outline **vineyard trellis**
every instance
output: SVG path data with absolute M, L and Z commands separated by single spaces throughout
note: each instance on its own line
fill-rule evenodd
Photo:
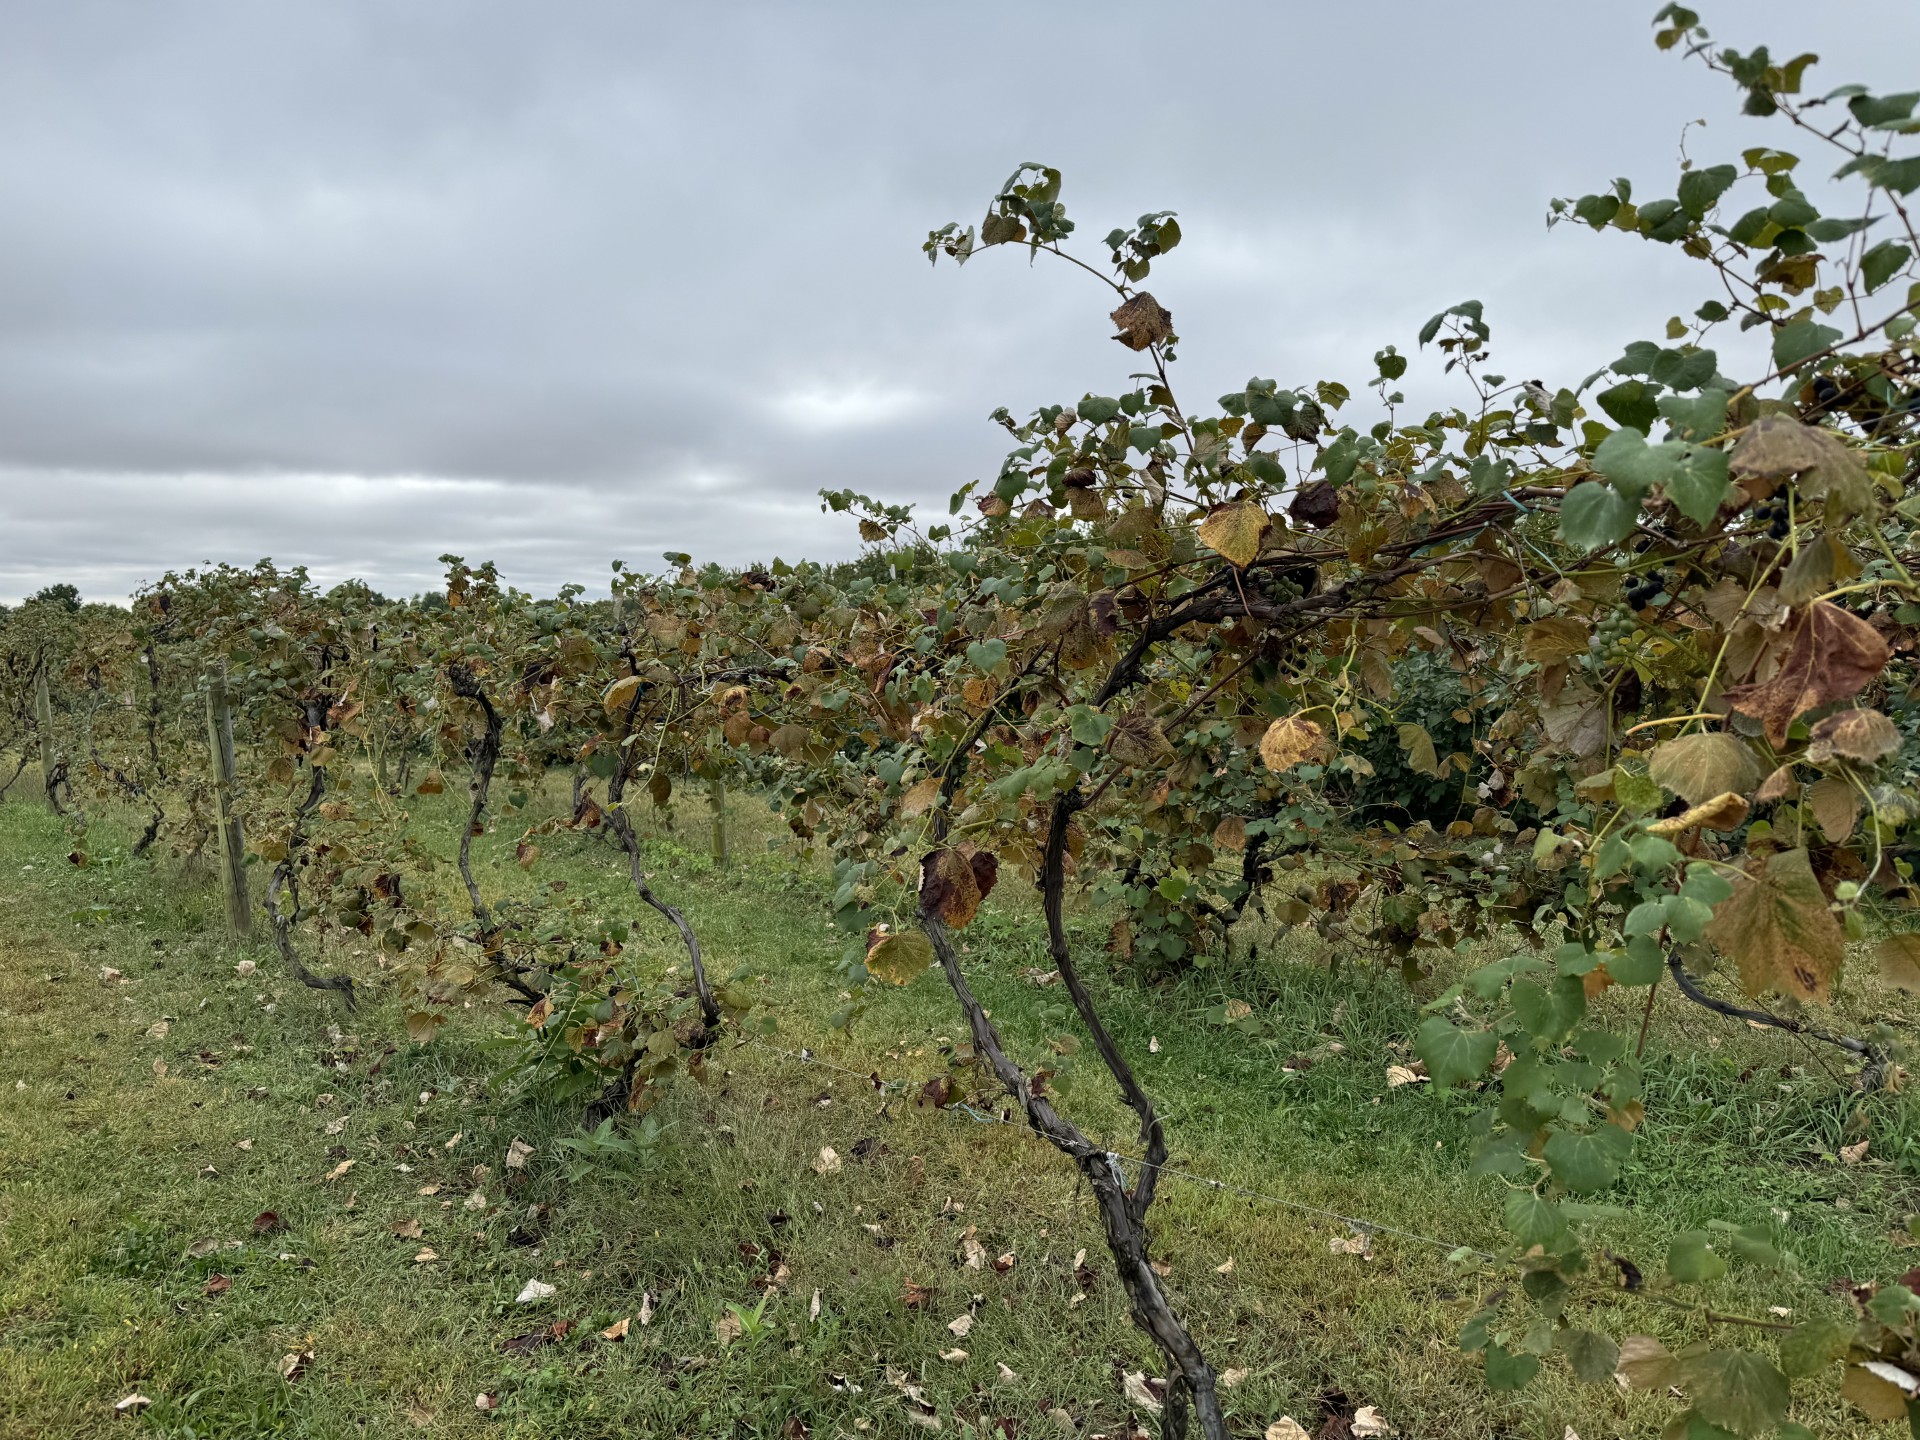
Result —
M 1389 344 L 1374 356 L 1375 422 L 1345 422 L 1350 386 L 1256 378 L 1207 407 L 1176 396 L 1174 315 L 1141 285 L 1182 239 L 1177 216 L 1150 212 L 1079 254 L 1055 169 L 1023 164 L 996 193 L 981 224 L 931 232 L 933 261 L 1013 247 L 1110 290 L 1115 338 L 1141 367 L 1125 392 L 995 415 L 1014 443 L 997 476 L 962 488 L 943 524 L 847 490 L 822 494 L 868 547 L 857 562 L 724 569 L 675 552 L 658 576 L 616 565 L 609 600 L 535 599 L 451 555 L 443 595 L 402 603 L 267 564 L 165 574 L 123 610 L 26 604 L 0 620 L 0 750 L 41 771 L 87 862 L 89 815 L 115 800 L 148 816 L 141 842 L 197 859 L 220 845 L 229 783 L 207 766 L 207 712 L 225 690 L 237 733 L 231 791 L 277 949 L 290 976 L 354 1002 L 355 986 L 386 986 L 423 1044 L 456 1004 L 498 994 L 525 1008 L 529 1073 L 596 1112 L 642 1111 L 751 1012 L 743 977 L 711 975 L 692 917 L 655 887 L 633 809 L 702 786 L 721 815 L 728 790 L 770 797 L 798 842 L 830 861 L 856 1023 L 868 989 L 941 971 L 992 1079 L 1087 1181 L 1136 1319 L 1169 1361 L 1165 1433 L 1225 1434 L 1212 1368 L 1149 1257 L 1149 1215 L 1172 1152 L 1165 1121 L 1101 1016 L 1066 909 L 1085 890 L 1115 917 L 1102 961 L 1143 981 L 1207 962 L 1250 914 L 1393 957 L 1421 985 L 1427 957 L 1473 938 L 1509 939 L 1509 954 L 1431 995 L 1415 1042 L 1435 1084 L 1481 1087 L 1477 1174 L 1498 1177 L 1520 1291 L 1498 1294 L 1461 1335 L 1494 1386 L 1517 1389 L 1557 1354 L 1582 1378 L 1685 1393 L 1685 1434 L 1793 1434 L 1790 1380 L 1839 1369 L 1846 1398 L 1878 1420 L 1920 1416 L 1920 1300 L 1904 1282 L 1859 1287 L 1854 1324 L 1755 1322 L 1744 1345 L 1682 1287 L 1786 1262 L 1772 1231 L 1685 1232 L 1670 1253 L 1660 1297 L 1701 1317 L 1703 1340 L 1679 1352 L 1583 1324 L 1592 1232 L 1644 1118 L 1644 1025 L 1616 1031 L 1589 1004 L 1612 987 L 1674 990 L 1714 1012 L 1835 1044 L 1876 1085 L 1899 1065 L 1890 1038 L 1837 1035 L 1803 1011 L 1831 995 L 1850 942 L 1872 938 L 1894 983 L 1920 990 L 1920 939 L 1906 929 L 1920 801 L 1920 593 L 1916 229 L 1918 94 L 1802 93 L 1812 59 L 1714 49 L 1691 11 L 1666 7 L 1656 37 L 1730 80 L 1745 110 L 1838 159 L 1845 214 L 1789 150 L 1757 145 L 1718 165 L 1687 160 L 1671 197 L 1612 187 L 1551 205 L 1550 220 L 1665 246 L 1699 264 L 1713 294 L 1572 386 L 1494 373 L 1492 324 L 1478 301 L 1442 310 L 1415 337 L 1463 398 L 1417 416 L 1397 386 L 1415 358 Z M 979 1001 L 955 941 L 1005 874 L 1039 889 L 1051 965 L 1138 1131 L 1125 1164 L 1070 1117 L 1047 1057 L 1016 1054 Z M 627 924 L 555 889 L 490 894 L 471 866 L 472 839 L 505 828 L 529 872 L 559 830 L 606 834 L 626 885 L 681 939 L 688 980 L 644 976 L 622 958 Z M 465 775 L 470 791 L 451 863 L 406 806 Z M 316 973 L 302 956 L 347 933 L 374 940 L 388 963 L 380 976 Z M 465 913 L 445 908 L 419 876 L 445 862 L 459 869 Z M 1716 1000 L 1699 978 L 1727 964 L 1753 1005 Z M 548 816 L 533 798 L 549 774 L 568 778 L 569 808 Z M 1762 358 L 1711 347 L 1728 330 L 1766 341 Z

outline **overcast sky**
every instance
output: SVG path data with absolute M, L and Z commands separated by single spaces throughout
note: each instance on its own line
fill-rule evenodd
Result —
M 1066 171 L 1065 202 L 1089 241 L 1149 210 L 1176 209 L 1188 239 L 1148 282 L 1183 335 L 1178 387 L 1205 400 L 1256 375 L 1365 382 L 1373 353 L 1456 300 L 1485 299 L 1503 372 L 1571 384 L 1707 292 L 1684 260 L 1644 241 L 1542 224 L 1547 201 L 1626 175 L 1670 195 L 1683 123 L 1693 155 L 1717 160 L 1768 137 L 1723 83 L 1651 45 L 1652 0 L 1565 5 L 1373 3 L 646 4 L 485 0 L 0 0 L 0 602 L 62 579 L 110 600 L 170 567 L 267 557 L 404 594 L 434 585 L 440 552 L 495 559 L 512 582 L 544 594 L 573 579 L 602 594 L 613 556 L 653 569 L 669 548 L 727 562 L 850 554 L 851 526 L 817 508 L 823 484 L 943 509 L 953 487 L 996 470 L 1005 437 L 985 416 L 1124 387 L 1133 357 L 1108 338 L 1110 298 L 1089 279 L 1003 251 L 930 269 L 917 247 L 934 224 L 973 220 L 1016 162 L 1042 160 Z M 1717 41 L 1822 51 L 1808 88 L 1920 83 L 1920 8 L 1909 0 L 1703 5 Z

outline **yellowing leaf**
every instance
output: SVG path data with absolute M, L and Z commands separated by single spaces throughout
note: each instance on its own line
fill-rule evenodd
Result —
M 608 689 L 603 698 L 603 708 L 606 714 L 612 715 L 624 709 L 632 700 L 638 691 L 642 681 L 639 676 L 629 675 L 614 682 Z
M 1920 933 L 1906 933 L 1887 936 L 1876 946 L 1876 954 L 1885 980 L 1896 987 L 1909 992 L 1920 993 Z
M 1200 540 L 1237 567 L 1243 568 L 1257 558 L 1272 524 L 1271 518 L 1261 506 L 1250 501 L 1241 501 L 1215 506 L 1197 528 Z
M 1554 616 L 1528 622 L 1521 633 L 1522 653 L 1527 660 L 1549 665 L 1588 650 L 1590 632 L 1587 624 L 1569 616 Z
M 1724 732 L 1704 732 L 1671 739 L 1655 747 L 1648 759 L 1649 778 L 1696 807 L 1729 791 L 1742 795 L 1750 793 L 1761 779 L 1761 767 L 1751 747 L 1738 737 Z
M 1718 906 L 1706 934 L 1718 949 L 1738 963 L 1743 988 L 1752 996 L 1773 988 L 1800 999 L 1825 999 L 1843 960 L 1844 936 L 1811 869 L 1807 851 L 1795 849 L 1750 861 L 1747 873 L 1735 883 L 1734 894 Z
M 1396 727 L 1401 746 L 1407 753 L 1409 768 L 1418 774 L 1439 777 L 1440 771 L 1434 744 L 1427 730 L 1418 724 L 1404 723 Z
M 1316 722 L 1297 714 L 1273 721 L 1263 736 L 1259 747 L 1262 761 L 1269 770 L 1278 774 L 1323 754 L 1324 729 Z
M 935 960 L 931 943 L 925 934 L 917 930 L 882 936 L 868 951 L 865 962 L 869 974 L 892 985 L 906 985 L 929 969 Z

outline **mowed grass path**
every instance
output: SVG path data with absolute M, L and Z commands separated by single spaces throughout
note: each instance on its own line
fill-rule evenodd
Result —
M 410 1043 L 370 956 L 329 954 L 364 983 L 358 1015 L 283 979 L 269 945 L 230 942 L 205 884 L 161 861 L 115 860 L 75 870 L 61 825 L 34 805 L 0 805 L 0 1436 L 786 1436 L 999 1435 L 1127 1434 L 1126 1371 L 1156 1372 L 1153 1350 L 1129 1323 L 1088 1203 L 1066 1162 L 1017 1127 L 924 1107 L 762 1045 L 729 1046 L 655 1112 L 667 1128 L 649 1169 L 566 1175 L 579 1118 L 503 1083 L 517 1011 L 477 1003 L 424 1048 Z M 1447 1256 L 1452 1245 L 1499 1247 L 1497 1187 L 1464 1178 L 1474 1097 L 1386 1084 L 1423 1001 L 1391 970 L 1287 950 L 1161 991 L 1112 990 L 1113 1027 L 1167 1107 L 1179 1167 L 1274 1197 L 1270 1201 L 1169 1178 L 1155 1212 L 1155 1245 L 1191 1323 L 1223 1371 L 1237 1431 L 1254 1436 L 1285 1412 L 1315 1431 L 1341 1404 L 1376 1406 L 1404 1437 L 1603 1437 L 1656 1434 L 1666 1404 L 1573 1382 L 1557 1359 L 1522 1396 L 1492 1394 L 1453 1337 L 1505 1272 Z M 1837 1310 L 1835 1278 L 1897 1275 L 1916 1259 L 1899 1245 L 1920 1170 L 1920 1140 L 1906 1099 L 1850 1095 L 1794 1042 L 1661 1008 L 1649 1121 L 1604 1240 L 1654 1275 L 1671 1232 L 1713 1219 L 1769 1224 L 1803 1262 L 1799 1277 L 1765 1285 L 1741 1271 L 1704 1292 L 1727 1309 Z M 841 951 L 814 871 L 766 852 L 717 875 L 686 834 L 654 824 L 660 887 L 685 904 L 721 971 L 751 964 L 784 1048 L 913 1085 L 943 1071 L 959 1017 L 934 976 L 881 998 L 848 1036 L 827 1033 Z M 1020 1050 L 1034 1057 L 1075 1027 L 1058 989 L 1032 983 L 1044 950 L 1028 906 L 1009 894 L 967 936 L 979 989 Z M 480 847 L 486 884 L 499 893 L 560 878 L 612 914 L 633 914 L 612 854 L 588 838 L 552 843 L 534 878 L 510 865 L 510 834 Z M 1597 1284 L 1582 1323 L 1691 1339 L 1684 1316 Z M 1109 1087 L 1084 1058 L 1065 1067 L 1069 1103 L 1120 1151 L 1133 1141 Z M 1442 1242 L 1379 1233 L 1365 1256 L 1330 1249 L 1354 1230 L 1315 1211 L 1362 1217 Z M 628 954 L 654 972 L 680 959 L 664 926 L 644 922 Z M 1857 1433 L 1832 1398 L 1809 1394 L 1795 1413 L 1824 1434 Z M 1252 1029 L 1209 1025 L 1206 1012 L 1230 996 L 1255 1006 Z M 1904 1020 L 1890 995 L 1861 993 L 1852 1016 Z M 1838 1147 L 1865 1138 L 1867 1160 L 1843 1166 Z M 523 1170 L 505 1164 L 515 1138 L 533 1147 Z M 515 1299 L 536 1278 L 554 1293 L 530 1304 Z M 123 1417 L 114 1402 L 136 1392 L 152 1404 Z

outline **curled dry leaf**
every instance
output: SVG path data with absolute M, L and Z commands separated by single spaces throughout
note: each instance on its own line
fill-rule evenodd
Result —
M 1019 1375 L 1003 1362 L 996 1362 L 996 1370 L 999 1380 L 1003 1383 L 1010 1383 L 1018 1379 Z
M 505 1154 L 505 1164 L 508 1169 L 524 1169 L 528 1158 L 534 1154 L 534 1148 L 516 1136 L 511 1142 Z
M 1330 1253 L 1354 1255 L 1363 1258 L 1371 1258 L 1371 1233 L 1360 1233 L 1345 1237 L 1339 1236 L 1330 1237 L 1328 1247 Z
M 1750 808 L 1747 801 L 1737 793 L 1727 792 L 1692 806 L 1680 815 L 1651 823 L 1647 826 L 1648 832 L 1667 838 L 1672 838 L 1697 827 L 1717 831 L 1733 830 L 1745 822 Z
M 974 1316 L 970 1313 L 963 1313 L 948 1323 L 947 1329 L 957 1338 L 966 1338 L 974 1324 Z
M 415 1254 L 414 1263 L 419 1264 L 427 1264 L 437 1262 L 439 1258 L 436 1251 L 429 1247 L 423 1247 Z
M 1284 1415 L 1269 1425 L 1263 1433 L 1263 1440 L 1309 1440 L 1308 1432 L 1292 1416 Z
M 340 1162 L 323 1177 L 322 1183 L 330 1183 L 343 1177 L 352 1169 L 356 1162 L 352 1158 Z
M 843 1160 L 832 1147 L 822 1147 L 811 1167 L 815 1173 L 823 1176 L 840 1172 L 843 1168 Z
M 1864 1140 L 1855 1144 L 1840 1147 L 1839 1154 L 1843 1163 L 1849 1165 L 1857 1165 L 1865 1159 L 1870 1146 L 1870 1140 Z
M 475 1405 L 477 1410 L 484 1413 L 496 1410 L 500 1407 L 500 1398 L 496 1393 L 482 1392 L 476 1395 Z
M 398 1238 L 411 1239 L 421 1239 L 424 1233 L 418 1218 L 406 1217 L 392 1222 L 389 1227 L 392 1234 Z
M 739 1316 L 730 1312 L 714 1322 L 713 1331 L 717 1343 L 727 1347 L 743 1333 L 743 1322 Z
M 1395 1064 L 1386 1067 L 1386 1077 L 1389 1088 L 1397 1088 L 1404 1085 L 1425 1082 L 1431 1078 L 1422 1069 Z
M 1128 1402 L 1150 1412 L 1157 1413 L 1162 1409 L 1162 1402 L 1155 1394 L 1143 1372 L 1126 1372 L 1123 1376 L 1123 1393 Z
M 1245 1367 L 1238 1367 L 1225 1370 L 1219 1376 L 1220 1387 L 1224 1389 L 1230 1389 L 1245 1381 L 1251 1373 L 1250 1369 Z
M 552 1297 L 556 1292 L 556 1286 L 534 1278 L 528 1280 L 516 1297 L 516 1303 L 523 1304 L 535 1303 Z
M 947 1351 L 941 1352 L 939 1358 L 950 1363 L 960 1363 L 966 1361 L 969 1357 L 969 1352 L 956 1347 Z
M 816 1287 L 812 1293 L 808 1311 L 809 1323 L 818 1321 L 822 1310 L 821 1291 Z
M 148 1407 L 153 1403 L 151 1398 L 137 1392 L 127 1394 L 115 1402 L 113 1407 L 116 1412 L 123 1414 L 135 1414 Z
M 1355 1413 L 1351 1423 L 1351 1434 L 1358 1440 L 1366 1440 L 1370 1437 L 1386 1437 L 1395 1434 L 1394 1426 L 1389 1424 L 1374 1405 L 1361 1406 Z

